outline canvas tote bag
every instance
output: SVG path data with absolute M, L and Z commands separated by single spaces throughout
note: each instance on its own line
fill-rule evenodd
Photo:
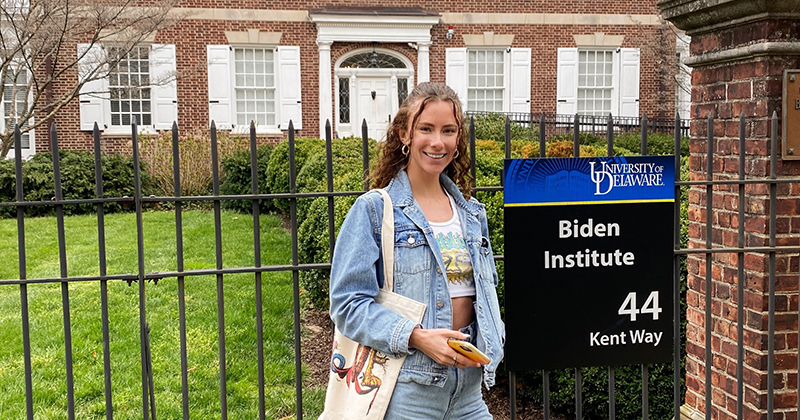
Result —
M 393 358 L 381 352 L 360 344 L 348 338 L 335 328 L 330 376 L 325 400 L 324 411 L 318 419 L 323 420 L 374 420 L 383 419 L 393 392 L 402 365 L 406 356 L 399 358 Z M 382 228 L 381 249 L 384 271 L 384 285 L 375 299 L 375 302 L 387 307 L 415 323 L 421 323 L 427 305 L 393 292 L 394 242 L 394 222 L 391 198 L 384 189 L 376 189 L 383 196 L 384 206 Z

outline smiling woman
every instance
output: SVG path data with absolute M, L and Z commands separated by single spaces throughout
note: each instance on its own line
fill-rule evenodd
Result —
M 381 395 L 391 394 L 388 405 L 371 406 L 372 413 L 381 412 L 376 418 L 391 419 L 492 419 L 482 396 L 481 383 L 494 386 L 496 369 L 503 356 L 504 329 L 496 293 L 497 275 L 489 244 L 488 224 L 484 208 L 472 197 L 462 105 L 454 91 L 443 84 L 421 83 L 408 95 L 390 126 L 372 177 L 373 187 L 382 188 L 381 194 L 370 192 L 358 197 L 340 229 L 332 262 L 330 288 L 330 314 L 339 332 L 363 347 L 389 358 L 403 359 L 398 378 L 386 378 L 387 384 L 397 380 L 394 389 L 382 389 Z M 420 324 L 379 303 L 378 293 L 385 280 L 380 267 L 394 267 L 394 292 L 428 307 Z M 333 412 L 343 407 L 335 392 L 344 376 L 332 374 L 323 419 L 334 418 Z M 488 356 L 482 361 L 474 361 L 448 344 L 450 338 L 463 340 Z M 345 358 L 346 353 L 334 342 L 334 357 L 340 370 L 349 372 L 366 362 Z M 359 375 L 354 385 L 377 395 L 382 380 Z M 384 259 L 378 237 L 388 234 L 393 237 L 394 250 Z M 344 412 L 351 416 L 365 415 L 347 406 Z M 382 227 L 392 215 L 393 231 Z M 385 219 L 377 217 L 388 211 Z

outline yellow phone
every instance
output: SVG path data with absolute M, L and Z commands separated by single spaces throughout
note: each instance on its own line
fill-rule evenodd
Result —
M 453 338 L 449 338 L 448 341 L 449 346 L 461 354 L 467 357 L 471 360 L 484 364 L 487 364 L 492 360 L 482 352 L 476 347 L 470 343 L 466 341 L 460 340 Z

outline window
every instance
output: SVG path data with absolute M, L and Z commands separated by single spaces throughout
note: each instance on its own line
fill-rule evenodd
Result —
M 557 80 L 557 113 L 569 115 L 579 114 L 584 115 L 594 115 L 639 116 L 639 48 L 629 48 L 605 49 L 599 48 L 558 48 Z
M 339 123 L 350 123 L 350 93 L 349 78 L 339 78 Z
M 613 62 L 612 51 L 579 51 L 578 92 L 577 110 L 580 115 L 608 115 L 611 111 L 611 96 L 613 89 Z
M 109 74 L 110 108 L 110 125 L 115 126 L 129 126 L 133 121 L 141 125 L 151 125 L 151 90 L 149 86 L 149 76 L 150 72 L 149 59 L 150 47 L 137 46 L 126 54 L 114 48 L 109 48 L 109 54 L 124 54 L 119 60 L 116 66 L 110 69 Z
M 447 48 L 446 53 L 446 83 L 454 89 L 459 96 L 467 111 L 490 112 L 530 112 L 531 76 L 531 48 Z
M 408 91 L 408 78 L 398 78 L 398 108 L 400 107 L 407 97 L 409 92 Z
M 240 126 L 247 126 L 253 120 L 259 125 L 276 126 L 274 51 L 272 49 L 256 48 L 235 48 L 234 53 L 235 66 L 234 77 L 236 124 Z
M 208 72 L 209 118 L 218 129 L 229 129 L 242 133 L 247 132 L 251 121 L 255 121 L 257 131 L 263 133 L 277 132 L 288 129 L 288 122 L 292 121 L 294 129 L 302 129 L 302 123 L 300 77 L 300 54 L 299 47 L 291 46 L 248 46 L 208 45 Z
M 476 51 L 468 51 L 468 94 L 467 109 L 471 111 L 481 111 L 500 112 L 504 110 L 504 63 L 505 59 L 503 51 L 493 50 L 480 50 Z
M 175 79 L 176 66 L 175 57 L 175 45 L 157 44 L 136 46 L 129 51 L 111 45 L 105 47 L 98 44 L 78 44 L 78 73 L 82 83 L 79 99 L 81 123 L 81 130 L 92 131 L 95 121 L 104 134 L 130 135 L 130 123 L 137 122 L 142 132 L 149 129 L 166 130 L 171 129 L 173 123 L 177 121 L 177 87 Z
M 20 123 L 19 118 L 26 111 L 28 93 L 27 88 L 28 78 L 28 74 L 26 70 L 21 70 L 15 75 L 10 72 L 6 73 L 3 89 L 2 106 L 5 126 L 13 130 L 15 124 Z M 21 149 L 26 150 L 31 149 L 30 138 L 30 133 L 26 133 L 21 135 Z M 21 127 L 27 127 L 28 121 L 23 121 Z

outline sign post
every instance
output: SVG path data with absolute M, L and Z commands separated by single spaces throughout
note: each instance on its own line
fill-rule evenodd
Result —
M 505 161 L 505 258 L 506 362 L 510 371 L 668 362 L 672 359 L 673 327 L 672 285 L 674 186 L 674 158 L 670 156 L 517 159 Z

